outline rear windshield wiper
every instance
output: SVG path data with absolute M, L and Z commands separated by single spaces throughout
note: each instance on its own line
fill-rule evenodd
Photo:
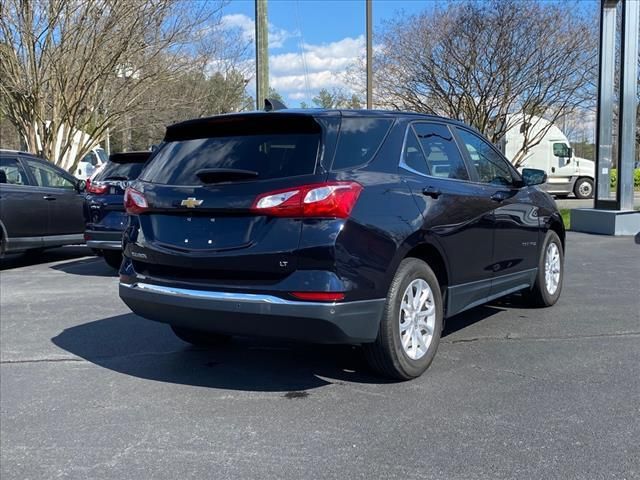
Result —
M 234 169 L 216 168 L 204 168 L 206 169 L 201 169 L 196 172 L 196 176 L 204 183 L 212 183 L 239 180 L 258 177 L 260 173 L 250 170 Z

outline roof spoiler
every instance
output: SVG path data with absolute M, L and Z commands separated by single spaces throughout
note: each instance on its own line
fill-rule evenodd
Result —
M 282 102 L 276 99 L 265 98 L 264 103 L 264 110 L 267 112 L 280 110 L 287 109 L 286 105 Z

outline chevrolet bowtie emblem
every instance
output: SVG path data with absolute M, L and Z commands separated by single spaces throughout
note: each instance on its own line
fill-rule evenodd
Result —
M 183 206 L 189 208 L 195 208 L 196 206 L 200 206 L 203 202 L 203 200 L 200 200 L 193 197 L 188 198 L 181 201 L 181 206 Z

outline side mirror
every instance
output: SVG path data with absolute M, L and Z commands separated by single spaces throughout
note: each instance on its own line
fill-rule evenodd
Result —
M 545 183 L 547 179 L 547 175 L 545 171 L 539 169 L 527 168 L 522 169 L 522 177 L 524 186 L 528 186 L 539 185 Z
M 79 179 L 81 180 L 77 180 L 75 187 L 76 187 L 76 191 L 79 193 L 84 193 L 86 189 L 86 186 L 87 180 L 85 180 Z

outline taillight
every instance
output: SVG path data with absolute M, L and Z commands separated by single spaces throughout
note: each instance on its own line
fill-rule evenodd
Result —
M 310 184 L 288 189 L 269 192 L 258 196 L 252 207 L 252 211 L 259 214 L 282 217 L 313 217 L 336 218 L 347 218 L 351 212 L 363 187 L 355 182 L 328 182 L 317 184 Z
M 128 186 L 125 191 L 124 198 L 124 206 L 127 213 L 135 215 L 143 213 L 148 209 L 148 204 L 142 192 L 140 192 Z
M 291 295 L 301 300 L 310 301 L 315 301 L 334 302 L 338 301 L 343 300 L 345 296 L 344 293 L 334 292 L 291 292 Z
M 91 183 L 91 179 L 87 179 L 86 182 L 86 191 L 93 194 L 98 194 L 98 195 L 106 193 L 108 189 L 108 185 Z

